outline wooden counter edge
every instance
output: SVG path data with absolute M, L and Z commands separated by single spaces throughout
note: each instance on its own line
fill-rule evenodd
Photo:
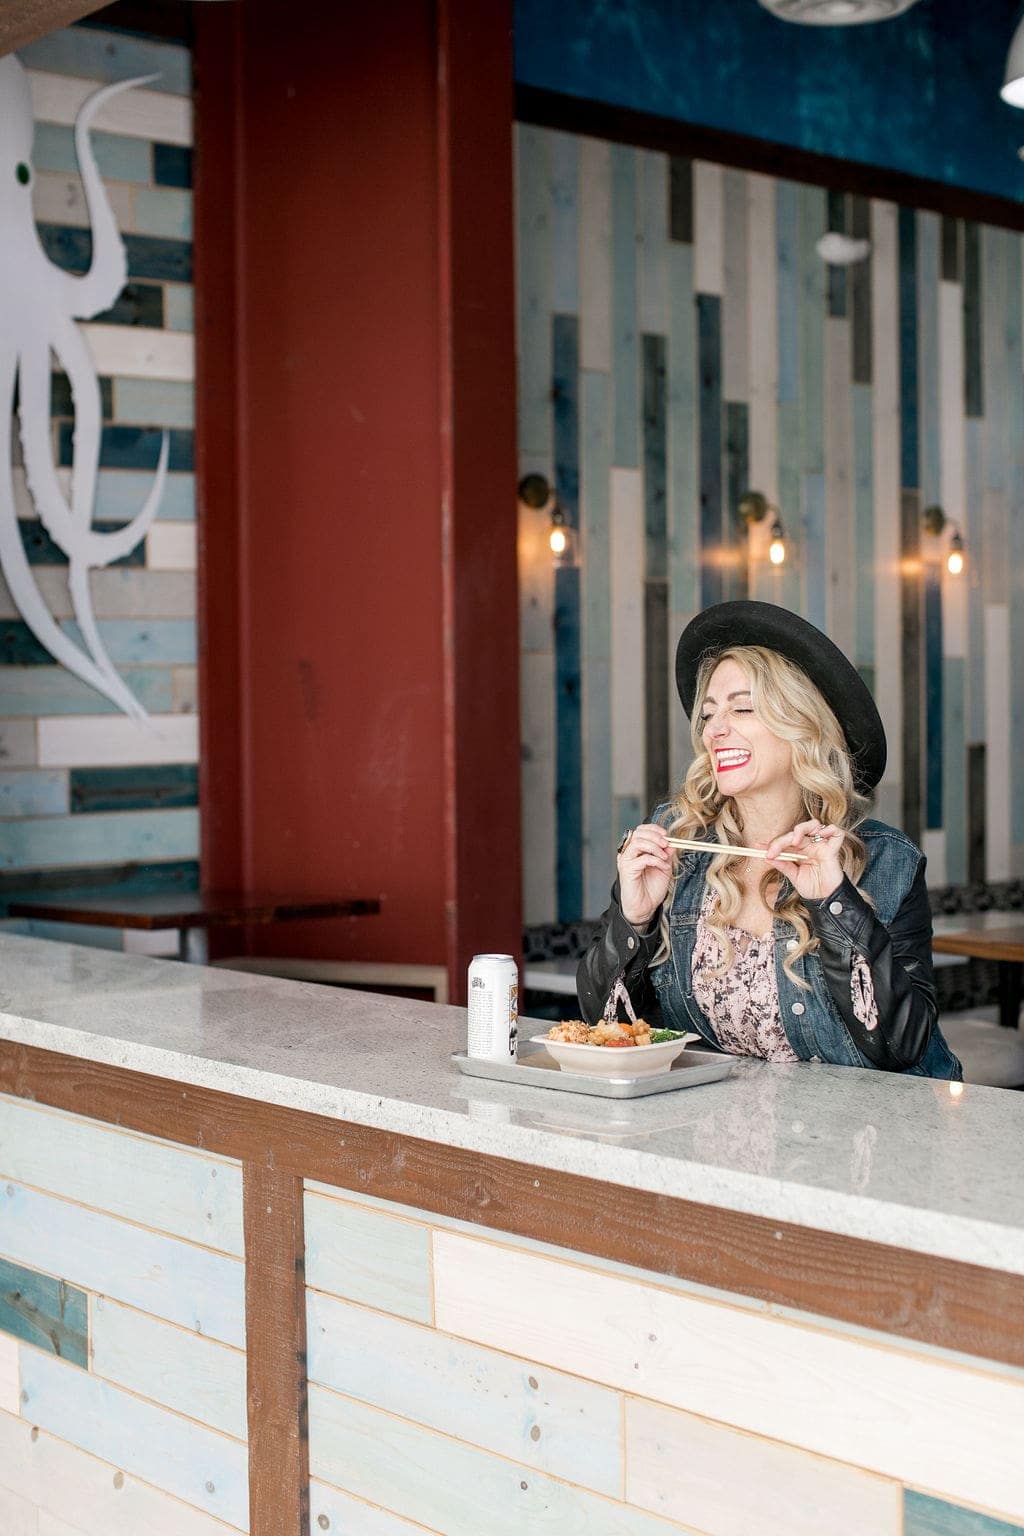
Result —
M 9 1042 L 0 1042 L 0 1091 L 241 1161 L 245 1168 L 272 1169 L 295 1180 L 310 1179 L 439 1215 L 801 1311 L 1011 1365 L 1024 1366 L 1024 1276 L 673 1197 L 424 1140 Z M 254 1254 L 275 1238 L 255 1221 L 246 1219 L 247 1252 Z

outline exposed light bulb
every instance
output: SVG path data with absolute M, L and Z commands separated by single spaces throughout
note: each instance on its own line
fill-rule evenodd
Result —
M 784 563 L 786 556 L 786 549 L 783 530 L 780 522 L 776 521 L 771 531 L 771 541 L 769 547 L 769 560 L 773 565 L 778 566 Z
M 549 544 L 552 552 L 556 555 L 561 555 L 565 553 L 568 542 L 566 533 L 564 528 L 556 525 L 551 528 L 549 536 Z
M 947 569 L 950 574 L 956 576 L 961 574 L 964 568 L 964 558 L 961 552 L 954 550 L 948 555 L 947 562 Z

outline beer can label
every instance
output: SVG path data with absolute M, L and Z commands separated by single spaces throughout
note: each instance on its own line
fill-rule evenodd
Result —
M 515 1061 L 517 1054 L 518 1020 L 518 973 L 513 957 L 502 955 L 475 957 L 469 969 L 468 1026 L 467 1054 L 473 1057 L 497 1061 Z

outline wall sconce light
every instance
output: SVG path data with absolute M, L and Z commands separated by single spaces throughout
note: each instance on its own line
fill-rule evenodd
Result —
M 1000 90 L 1001 99 L 1013 107 L 1024 107 L 1024 19 L 1018 25 L 1013 35 L 1008 52 L 1004 75 L 1004 82 Z
M 964 541 L 959 529 L 947 516 L 941 506 L 933 505 L 924 509 L 922 516 L 922 525 L 927 533 L 939 538 L 947 526 L 952 530 L 946 559 L 947 569 L 950 575 L 957 576 L 963 572 L 965 563 L 965 550 Z
M 549 482 L 543 475 L 532 473 L 522 478 L 518 487 L 518 497 L 523 504 L 534 510 L 540 510 L 552 502 L 551 519 L 548 537 L 549 546 L 552 554 L 559 563 L 568 562 L 572 556 L 572 527 Z
M 785 535 L 778 508 L 771 504 L 761 491 L 749 490 L 741 496 L 737 508 L 738 515 L 747 527 L 748 532 L 752 524 L 763 522 L 770 511 L 775 514 L 770 531 L 770 541 L 768 549 L 768 556 L 771 563 L 776 566 L 783 564 L 786 557 Z

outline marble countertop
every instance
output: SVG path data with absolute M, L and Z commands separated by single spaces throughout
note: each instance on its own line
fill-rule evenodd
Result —
M 642 1100 L 614 1101 L 463 1078 L 448 1057 L 466 1044 L 464 1010 L 10 935 L 0 935 L 0 1038 L 554 1169 L 1017 1273 L 1024 1274 L 1024 1094 L 969 1085 L 955 1096 L 947 1083 L 809 1063 L 778 1065 L 740 1059 L 731 1079 Z

